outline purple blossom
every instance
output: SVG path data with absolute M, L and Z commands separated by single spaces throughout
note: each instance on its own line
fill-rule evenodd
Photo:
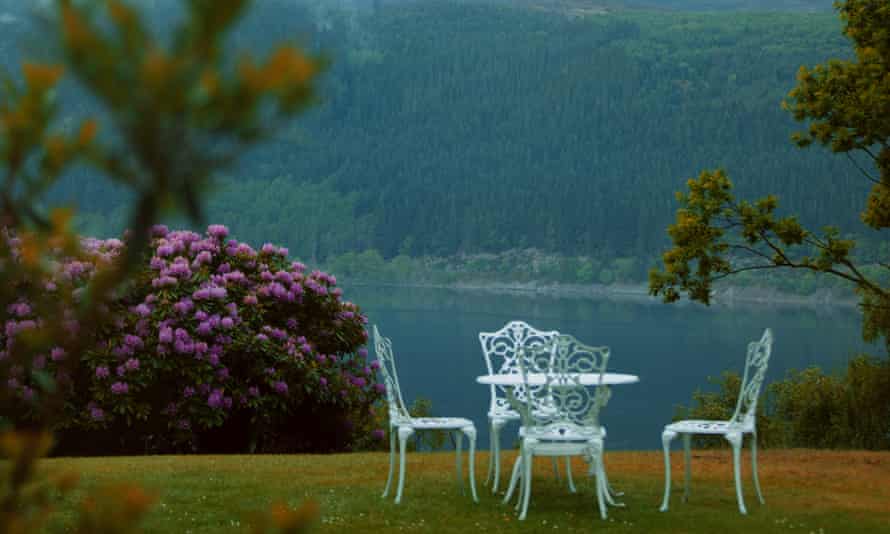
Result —
M 171 255 L 175 252 L 173 246 L 167 244 L 159 245 L 156 251 L 157 256 L 163 258 Z
M 152 280 L 152 287 L 157 288 L 168 286 L 177 285 L 177 279 L 173 277 L 164 275 Z
M 195 300 L 205 300 L 210 298 L 210 292 L 209 288 L 202 288 L 195 291 L 191 297 Z
M 169 232 L 167 225 L 158 224 L 151 227 L 151 236 L 157 238 L 162 238 L 166 236 Z
M 384 384 L 380 384 L 378 383 L 373 386 L 375 390 L 378 394 L 382 394 L 386 392 L 386 388 Z
M 129 390 L 128 384 L 123 382 L 116 382 L 111 385 L 111 393 L 118 395 L 127 393 Z
M 324 377 L 319 377 L 319 384 L 322 386 L 326 386 L 328 383 L 327 379 Z
M 363 347 L 358 349 L 357 354 L 359 357 L 364 359 L 368 356 L 368 352 L 366 348 Z
M 219 365 L 220 359 L 220 358 L 219 354 L 214 353 L 210 353 L 207 359 L 210 364 L 214 366 Z
M 281 381 L 276 381 L 273 386 L 276 391 L 278 393 L 283 395 L 288 393 L 288 386 L 285 382 Z
M 185 314 L 191 311 L 194 306 L 193 302 L 189 299 L 185 298 L 176 303 L 173 307 L 176 312 L 181 314 Z
M 128 371 L 131 371 L 138 370 L 140 366 L 140 360 L 136 358 L 131 358 L 126 361 L 125 366 Z
M 366 381 L 364 378 L 360 377 L 353 377 L 350 381 L 355 387 L 360 388 L 364 387 L 366 385 Z
M 107 366 L 98 366 L 95 370 L 95 374 L 97 378 L 106 378 L 110 375 L 109 370 Z
M 159 271 L 167 267 L 167 262 L 162 258 L 156 256 L 152 256 L 150 261 L 148 262 L 148 266 L 154 270 Z
M 151 313 L 151 309 L 147 304 L 141 303 L 134 307 L 133 312 L 142 317 L 148 317 Z
M 67 354 L 63 348 L 59 347 L 55 347 L 51 350 L 50 357 L 51 359 L 56 362 L 63 360 Z
M 104 412 L 101 408 L 93 406 L 89 409 L 91 419 L 95 421 L 100 421 L 104 420 Z
M 183 391 L 183 397 L 188 398 L 194 395 L 195 394 L 195 390 L 194 388 L 190 386 L 186 386 Z
M 212 328 L 209 322 L 203 320 L 198 326 L 196 330 L 197 333 L 202 336 L 207 336 L 212 334 Z
M 265 254 L 273 254 L 277 252 L 278 248 L 274 245 L 270 243 L 266 243 L 261 247 L 261 252 Z
M 19 317 L 24 317 L 31 313 L 31 309 L 29 305 L 23 302 L 19 302 L 14 304 L 9 307 L 10 312 L 13 313 Z
M 222 240 L 228 235 L 229 231 L 227 227 L 223 225 L 210 225 L 208 228 L 207 233 L 214 238 Z
M 119 378 L 120 377 L 124 376 L 126 372 L 126 367 L 123 365 L 119 365 L 116 369 L 116 374 Z
M 204 250 L 198 253 L 192 263 L 193 266 L 199 266 L 203 264 L 209 264 L 212 260 L 212 255 L 210 251 Z
M 225 329 L 230 329 L 234 326 L 234 322 L 232 318 L 230 317 L 226 317 L 221 320 L 220 325 Z
M 254 397 L 258 397 L 259 395 L 259 391 L 257 387 L 256 386 L 252 386 L 248 388 L 248 394 Z
M 169 343 L 173 341 L 173 329 L 167 326 L 160 329 L 158 337 L 158 341 L 161 343 Z
M 268 341 L 268 336 L 262 333 L 260 333 L 256 335 L 255 338 L 260 341 Z
M 140 337 L 129 334 L 125 336 L 124 343 L 128 346 L 138 349 L 138 348 L 142 348 L 144 344 L 142 339 Z
M 207 401 L 207 405 L 212 408 L 218 408 L 222 406 L 223 402 L 223 395 L 221 390 L 216 389 L 208 396 Z

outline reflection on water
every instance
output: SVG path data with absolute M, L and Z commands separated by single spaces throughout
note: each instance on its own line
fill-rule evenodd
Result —
M 856 308 L 813 308 L 756 306 L 708 307 L 689 303 L 666 305 L 650 300 L 595 300 L 531 294 L 501 294 L 429 288 L 344 286 L 345 297 L 359 304 L 383 335 L 391 338 L 406 403 L 419 396 L 431 399 L 435 415 L 468 417 L 476 421 L 481 448 L 488 448 L 487 414 L 490 390 L 475 383 L 475 377 L 486 372 L 477 333 L 497 330 L 510 320 L 524 320 L 539 329 L 568 332 L 587 344 L 611 346 L 610 371 L 639 374 L 639 384 L 613 387 L 613 398 L 600 416 L 608 429 L 607 449 L 660 449 L 660 434 L 677 404 L 688 404 L 695 389 L 713 389 L 706 379 L 729 369 L 741 370 L 748 341 L 759 339 L 764 328 L 771 327 L 776 335 L 766 383 L 781 377 L 790 369 L 818 365 L 825 369 L 838 369 L 858 352 L 882 353 L 878 346 L 865 344 L 860 338 L 861 316 Z M 515 430 L 510 426 L 502 436 L 510 436 Z

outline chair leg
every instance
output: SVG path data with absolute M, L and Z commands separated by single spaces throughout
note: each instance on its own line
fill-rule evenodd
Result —
M 691 481 L 691 442 L 692 434 L 683 434 L 682 436 L 684 451 L 684 489 L 683 502 L 687 502 L 689 497 Z
M 385 498 L 388 494 L 390 488 L 394 470 L 396 443 L 396 429 L 392 428 L 389 429 L 390 439 L 390 454 L 389 471 L 385 488 L 381 497 Z
M 492 493 L 496 493 L 499 485 L 500 475 L 500 451 L 501 447 L 500 440 L 500 432 L 505 422 L 496 419 L 492 424 L 493 433 L 492 431 L 494 450 L 494 480 L 492 484 Z
M 607 492 L 607 486 L 604 475 L 604 467 L 602 463 L 602 458 L 601 454 L 595 460 L 598 464 L 595 472 L 596 482 L 597 499 L 601 517 L 603 520 L 607 519 L 607 506 L 605 502 L 605 495 Z
M 751 456 L 752 462 L 753 479 L 758 499 L 761 504 L 765 504 L 764 498 L 763 498 L 758 476 L 757 457 L 757 434 L 755 429 L 752 435 L 751 448 L 752 452 Z
M 505 496 L 503 500 L 503 504 L 507 504 L 512 496 L 513 492 L 516 488 L 518 482 L 520 478 L 521 460 L 521 455 L 517 455 L 513 468 L 508 488 Z
M 523 478 L 524 488 L 522 498 L 522 509 L 518 519 L 523 521 L 526 517 L 530 498 L 531 486 L 531 473 L 533 456 L 529 448 L 525 447 L 523 454 Z
M 456 478 L 458 489 L 463 494 L 462 477 L 462 469 L 461 460 L 463 436 L 462 432 L 453 432 L 455 442 L 456 464 Z
M 399 481 L 395 501 L 396 505 L 400 503 L 402 498 L 405 475 L 405 466 L 406 448 L 407 440 L 414 434 L 414 430 L 409 427 L 399 427 L 398 432 L 400 455 L 400 460 Z
M 605 484 L 606 492 L 607 490 L 607 495 L 613 498 L 623 496 L 625 492 L 619 492 L 614 489 L 611 485 L 606 471 L 603 464 L 603 473 L 602 473 Z
M 665 464 L 665 490 L 662 504 L 659 510 L 663 512 L 668 511 L 671 483 L 670 449 L 670 443 L 676 436 L 676 432 L 665 430 L 662 435 L 662 440 Z
M 566 469 L 566 474 L 568 483 L 569 491 L 572 493 L 578 493 L 574 483 L 572 475 L 571 464 L 571 458 L 568 456 L 565 457 Z
M 471 494 L 474 502 L 479 503 L 475 485 L 475 457 L 476 435 L 476 428 L 471 426 L 469 427 L 464 427 L 462 431 L 467 437 L 469 443 L 468 458 L 469 484 L 470 483 Z
M 494 463 L 496 454 L 495 439 L 496 441 L 494 423 L 490 419 L 489 430 L 490 443 L 489 446 L 489 457 L 487 473 L 484 485 L 488 485 L 491 481 L 494 470 Z
M 742 438 L 741 432 L 731 432 L 724 436 L 729 441 L 732 446 L 733 452 L 733 469 L 739 510 L 742 515 L 747 513 L 743 497 L 741 485 L 741 475 L 740 470 Z

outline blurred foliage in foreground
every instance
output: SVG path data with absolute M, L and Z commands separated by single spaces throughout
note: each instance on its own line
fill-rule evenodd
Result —
M 35 378 L 39 388 L 31 392 L 36 406 L 34 430 L 0 435 L 5 456 L 0 521 L 1 532 L 34 532 L 52 511 L 53 484 L 35 476 L 36 461 L 50 449 L 53 439 L 45 431 L 61 416 L 63 403 L 60 384 L 71 376 L 95 331 L 109 323 L 108 303 L 127 283 L 150 238 L 151 228 L 163 212 L 183 212 L 194 222 L 202 220 L 202 193 L 216 172 L 230 166 L 243 151 L 310 104 L 319 61 L 288 45 L 277 46 L 263 61 L 246 54 L 233 62 L 223 53 L 226 34 L 251 3 L 247 0 L 186 0 L 184 18 L 163 42 L 153 35 L 138 13 L 121 0 L 82 2 L 57 0 L 52 8 L 45 38 L 56 41 L 63 63 L 24 62 L 20 81 L 7 76 L 0 104 L 0 230 L 0 280 L 0 313 L 5 317 L 22 296 L 43 320 L 21 334 L 2 356 L 1 366 Z M 49 297 L 44 284 L 52 278 L 61 259 L 82 257 L 78 237 L 70 230 L 71 209 L 44 209 L 46 191 L 74 164 L 83 164 L 133 192 L 125 254 L 102 266 L 81 293 L 60 291 Z M 79 532 L 122 532 L 132 530 L 152 500 L 138 489 L 107 489 L 85 500 Z M 58 126 L 57 86 L 67 70 L 103 106 L 103 118 L 84 118 L 75 129 Z M 273 510 L 270 521 L 256 524 L 260 531 L 271 525 L 292 533 L 303 530 L 314 513 L 308 507 L 302 511 Z M 33 358 L 56 347 L 63 356 L 55 377 L 34 369 Z M 76 479 L 66 476 L 54 488 L 65 491 Z M 10 388 L 1 387 L 0 403 L 7 404 Z

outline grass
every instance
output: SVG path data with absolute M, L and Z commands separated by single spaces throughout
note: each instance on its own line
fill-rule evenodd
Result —
M 205 533 L 242 532 L 251 511 L 267 508 L 272 502 L 283 501 L 293 506 L 312 498 L 320 504 L 321 516 L 313 532 L 473 532 L 480 531 L 503 532 L 701 532 L 726 534 L 733 532 L 798 532 L 805 533 L 890 532 L 890 452 L 775 450 L 760 452 L 760 474 L 767 505 L 758 505 L 747 471 L 744 488 L 749 516 L 741 516 L 737 511 L 731 473 L 731 459 L 728 450 L 706 450 L 693 453 L 693 479 L 690 502 L 682 503 L 682 455 L 672 457 L 674 487 L 670 512 L 658 513 L 663 487 L 663 466 L 661 452 L 607 452 L 606 462 L 612 485 L 625 492 L 626 508 L 610 508 L 606 522 L 599 518 L 591 479 L 586 478 L 580 459 L 574 465 L 579 494 L 569 494 L 564 484 L 556 480 L 546 458 L 536 465 L 528 520 L 518 522 L 511 506 L 503 505 L 483 484 L 488 452 L 477 453 L 477 484 L 481 502 L 473 504 L 468 494 L 461 494 L 456 485 L 453 453 L 409 453 L 405 493 L 401 506 L 380 498 L 388 463 L 388 453 L 364 453 L 327 455 L 187 456 L 64 458 L 45 460 L 41 466 L 49 472 L 80 471 L 82 486 L 61 505 L 55 528 L 72 523 L 77 503 L 89 488 L 121 481 L 136 482 L 159 496 L 144 524 L 146 532 Z M 505 471 L 514 455 L 509 451 L 502 456 Z

